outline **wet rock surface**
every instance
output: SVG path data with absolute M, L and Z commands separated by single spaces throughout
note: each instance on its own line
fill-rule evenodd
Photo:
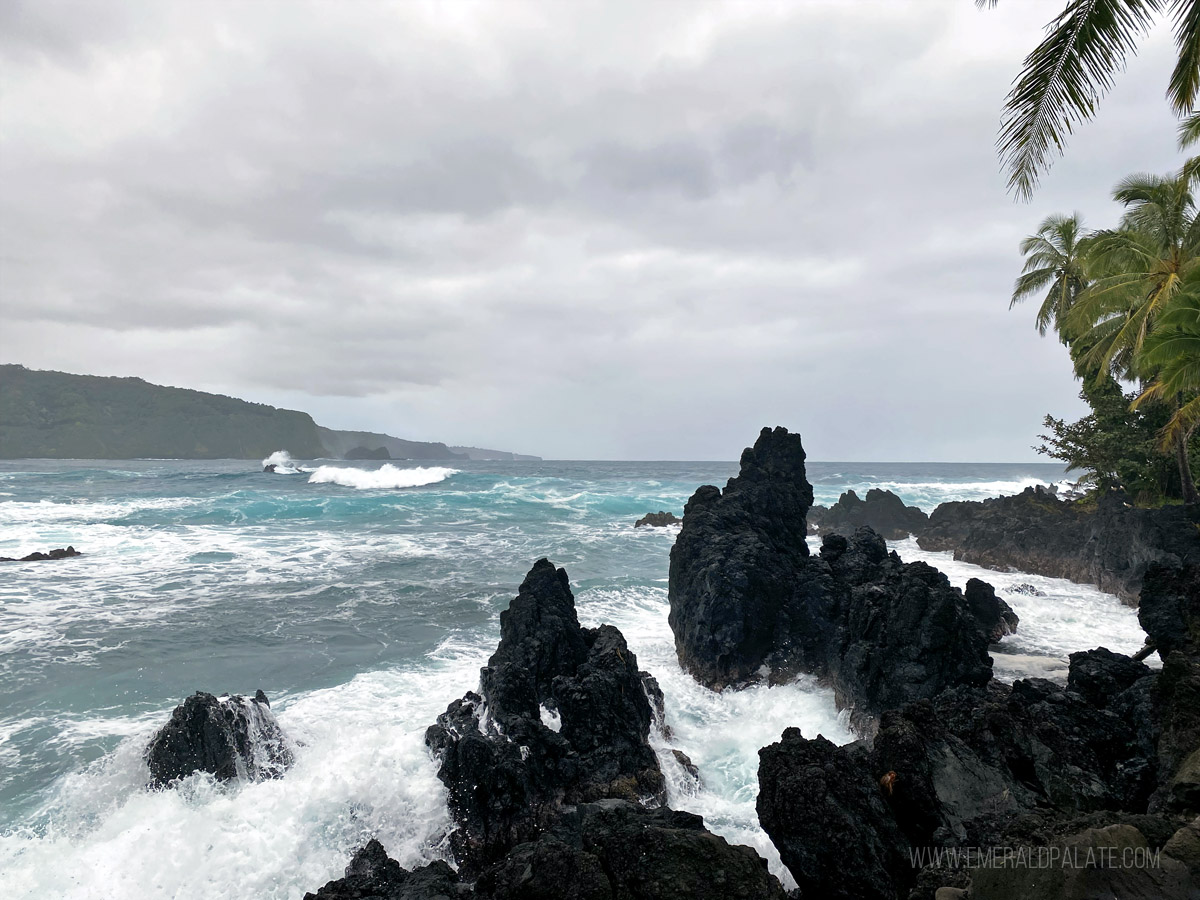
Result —
M 481 675 L 481 694 L 470 693 L 453 703 L 428 731 L 425 740 L 440 761 L 439 777 L 447 787 L 451 812 L 459 826 L 451 840 L 456 857 L 467 871 L 474 872 L 498 859 L 516 845 L 532 839 L 559 817 L 563 806 L 608 798 L 659 804 L 665 797 L 665 783 L 648 737 L 654 714 L 636 659 L 620 632 L 608 624 L 590 630 L 580 627 L 566 573 L 543 559 L 533 566 L 508 610 L 501 614 L 501 640 Z
M 287 739 L 271 711 L 266 695 L 260 689 L 252 699 L 237 695 L 219 698 L 206 692 L 198 692 L 187 699 L 174 710 L 170 719 L 152 738 L 144 753 L 154 787 L 166 787 L 196 772 L 209 773 L 222 782 L 238 778 L 253 780 L 280 777 L 293 761 L 293 754 Z
M 345 871 L 344 877 L 330 882 L 314 893 L 306 893 L 303 900 L 448 900 L 471 897 L 470 887 L 460 883 L 457 874 L 447 863 L 440 860 L 409 872 L 388 856 L 379 840 L 371 839 L 366 845 L 355 853 Z
M 973 604 L 937 570 L 921 562 L 904 564 L 870 528 L 859 528 L 850 536 L 828 533 L 816 558 L 808 552 L 804 519 L 812 500 L 800 437 L 780 428 L 763 430 L 756 444 L 743 453 L 740 474 L 722 490 L 708 485 L 697 490 L 685 508 L 684 525 L 672 551 L 669 583 L 670 619 L 680 663 L 702 683 L 715 689 L 758 681 L 766 671 L 777 681 L 805 671 L 829 679 L 841 703 L 863 718 L 959 684 L 984 685 L 992 675 L 988 644 L 1016 624 L 1016 617 L 985 583 L 976 583 Z
M 635 522 L 635 527 L 665 527 L 672 525 L 678 524 L 682 521 L 671 512 L 660 511 L 647 514 Z
M 34 552 L 20 558 L 0 557 L 0 562 L 24 562 L 56 560 L 75 557 L 84 555 L 71 546 L 64 548 L 59 548 L 53 549 L 47 552 Z
M 918 536 L 918 544 L 927 551 L 953 551 L 955 559 L 994 569 L 1013 569 L 1095 585 L 1133 605 L 1137 600 L 1147 568 L 1153 563 L 1175 564 L 1186 563 L 1200 564 L 1200 506 L 1169 506 L 1156 509 L 1134 509 L 1121 492 L 1113 492 L 1096 502 L 1063 501 L 1053 491 L 1040 487 L 1031 487 L 1016 495 L 980 501 L 956 501 L 941 504 L 931 515 L 928 524 Z

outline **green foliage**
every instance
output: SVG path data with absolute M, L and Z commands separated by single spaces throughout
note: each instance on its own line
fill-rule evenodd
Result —
M 1043 443 L 1034 448 L 1039 453 L 1064 462 L 1068 468 L 1085 471 L 1085 480 L 1102 491 L 1117 487 L 1122 488 L 1140 503 L 1150 505 L 1171 497 L 1178 497 L 1180 491 L 1179 474 L 1172 457 L 1161 452 L 1157 436 L 1169 417 L 1169 411 L 1159 404 L 1135 410 L 1129 407 L 1134 395 L 1124 393 L 1115 379 L 1109 376 L 1085 384 L 1080 394 L 1093 411 L 1073 424 L 1047 415 L 1043 423 L 1048 432 L 1039 436 Z
M 1051 157 L 1060 155 L 1075 125 L 1092 117 L 1100 99 L 1112 87 L 1116 73 L 1124 69 L 1126 58 L 1133 53 L 1156 19 L 1165 13 L 1172 19 L 1178 57 L 1166 94 L 1176 114 L 1190 113 L 1200 90 L 1200 0 L 1070 0 L 1061 13 L 1047 25 L 1045 38 L 1024 60 L 1023 68 L 1009 94 L 996 147 L 1009 170 L 1009 187 L 1020 199 L 1029 199 L 1042 172 L 1048 167 Z M 997 4 L 978 0 L 980 6 Z
M 0 458 L 196 458 L 262 458 L 279 449 L 287 449 L 298 458 L 317 458 L 324 453 L 315 423 L 308 414 L 197 391 L 153 385 L 137 378 L 107 378 L 30 370 L 18 365 L 0 365 Z

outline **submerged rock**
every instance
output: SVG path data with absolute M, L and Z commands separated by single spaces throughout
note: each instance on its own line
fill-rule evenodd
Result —
M 0 562 L 23 562 L 55 560 L 80 556 L 83 555 L 72 546 L 64 548 L 59 548 L 53 549 L 45 553 L 39 552 L 34 552 L 18 559 L 5 557 L 0 557 Z
M 937 570 L 921 562 L 904 564 L 870 528 L 860 528 L 850 536 L 826 534 L 818 557 L 811 556 L 805 540 L 804 518 L 813 494 L 805 476 L 805 455 L 798 435 L 764 429 L 755 445 L 743 453 L 741 473 L 722 490 L 709 486 L 698 489 L 686 506 L 682 530 L 672 550 L 669 583 L 670 621 L 680 662 L 700 682 L 715 689 L 749 683 L 768 674 L 777 681 L 805 671 L 829 679 L 842 707 L 853 707 L 861 725 L 881 711 L 962 684 L 981 686 L 992 677 L 988 643 L 1016 625 L 1016 617 L 985 583 L 973 582 L 971 602 Z
M 501 614 L 501 641 L 481 675 L 481 695 L 469 693 L 452 704 L 427 731 L 426 742 L 440 760 L 439 777 L 448 789 L 450 810 L 459 827 L 451 837 L 454 854 L 466 871 L 473 872 L 500 858 L 515 845 L 534 838 L 561 815 L 564 806 L 612 797 L 656 805 L 665 799 L 665 782 L 648 739 L 654 713 L 637 661 L 618 629 L 605 625 L 590 629 L 580 627 L 566 572 L 542 558 L 531 569 L 509 609 Z
M 665 527 L 671 525 L 678 524 L 682 521 L 672 513 L 659 510 L 657 513 L 649 513 L 639 519 L 635 523 L 635 527 Z
M 207 772 L 222 782 L 238 778 L 253 780 L 280 777 L 293 761 L 293 754 L 286 738 L 270 709 L 266 695 L 260 689 L 252 699 L 237 695 L 219 698 L 209 693 L 197 692 L 174 710 L 168 723 L 155 734 L 144 752 L 151 775 L 151 784 L 156 787 L 165 787 L 196 772 Z
M 900 497 L 890 491 L 873 488 L 868 490 L 865 499 L 860 499 L 853 490 L 845 491 L 832 507 L 823 512 L 816 530 L 818 534 L 837 533 L 848 535 L 863 525 L 869 527 L 887 540 L 901 540 L 913 534 L 919 534 L 928 522 L 928 515 L 920 508 L 907 506 Z
M 924 550 L 953 551 L 955 559 L 994 569 L 1012 569 L 1094 585 L 1118 596 L 1131 605 L 1136 604 L 1144 576 L 1151 563 L 1175 564 L 1188 562 L 1200 564 L 1200 506 L 1168 506 L 1151 510 L 1131 507 L 1120 492 L 1112 492 L 1095 503 L 1063 501 L 1052 490 L 1033 486 L 1017 495 L 979 501 L 957 501 L 940 504 L 917 541 Z

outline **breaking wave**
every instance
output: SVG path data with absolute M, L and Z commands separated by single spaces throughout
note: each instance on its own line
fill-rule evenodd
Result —
M 429 467 L 399 468 L 390 464 L 385 464 L 376 470 L 366 470 L 357 468 L 325 465 L 314 469 L 308 483 L 330 483 L 361 490 L 375 490 L 409 488 L 441 482 L 460 471 L 446 467 Z

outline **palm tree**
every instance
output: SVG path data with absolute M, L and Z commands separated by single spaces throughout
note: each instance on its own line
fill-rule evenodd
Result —
M 1047 25 L 1045 39 L 1025 58 L 1023 68 L 1008 95 L 997 148 L 1009 171 L 1009 188 L 1021 199 L 1028 200 L 1052 155 L 1060 155 L 1075 124 L 1091 118 L 1100 99 L 1112 86 L 1115 76 L 1158 16 L 1165 14 L 1171 18 L 1179 56 L 1166 93 L 1174 111 L 1181 116 L 1192 112 L 1200 85 L 1200 0 L 1070 0 L 1064 10 Z M 978 6 L 995 6 L 998 0 L 976 0 Z
M 1087 266 L 1094 279 L 1081 291 L 1062 322 L 1079 374 L 1087 379 L 1111 374 L 1127 380 L 1154 381 L 1158 376 L 1163 351 L 1157 351 L 1152 360 L 1144 351 L 1159 323 L 1186 299 L 1200 295 L 1200 221 L 1187 178 L 1183 173 L 1173 176 L 1133 175 L 1121 182 L 1113 197 L 1127 208 L 1118 229 L 1099 231 L 1090 238 Z M 1185 502 L 1197 502 L 1197 493 L 1186 456 L 1189 432 L 1174 428 L 1171 437 L 1180 471 Z M 1181 395 L 1163 390 L 1150 395 L 1178 404 Z
M 1181 452 L 1184 456 L 1181 466 L 1186 465 L 1186 449 L 1188 441 L 1200 421 L 1200 292 L 1189 292 L 1161 316 L 1154 332 L 1147 337 L 1142 350 L 1143 363 L 1156 369 L 1158 374 L 1133 403 L 1134 408 L 1149 400 L 1166 400 L 1175 402 L 1176 410 L 1162 432 L 1163 449 L 1174 449 L 1178 462 Z
M 1039 335 L 1044 336 L 1051 327 L 1066 341 L 1061 326 L 1079 294 L 1087 285 L 1084 263 L 1090 240 L 1084 235 L 1081 217 L 1076 213 L 1069 216 L 1051 215 L 1041 222 L 1036 232 L 1026 237 L 1020 244 L 1020 252 L 1026 257 L 1022 273 L 1015 282 L 1010 307 L 1046 289 L 1036 320 Z

